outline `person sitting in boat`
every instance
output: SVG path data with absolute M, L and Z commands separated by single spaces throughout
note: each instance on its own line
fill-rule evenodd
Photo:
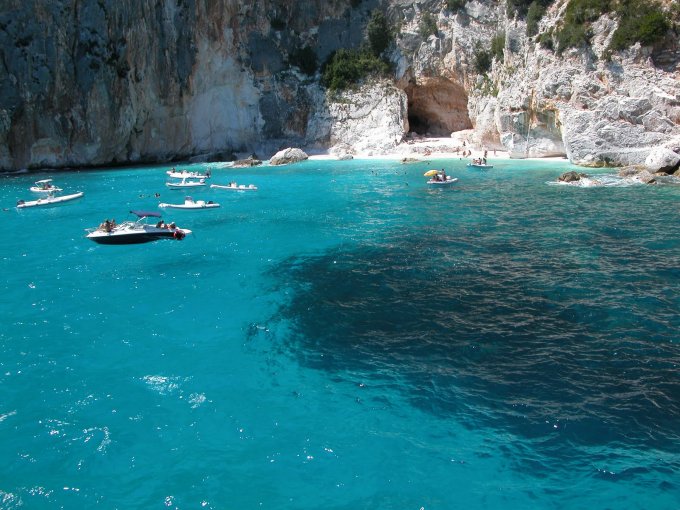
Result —
M 112 228 L 111 223 L 109 219 L 106 219 L 100 227 L 100 229 L 104 230 L 106 232 L 111 232 Z
M 444 168 L 442 168 L 441 174 L 441 178 L 442 182 L 446 182 L 447 178 L 447 176 Z
M 171 222 L 168 226 L 168 227 L 170 230 L 174 230 L 176 228 L 176 224 L 173 222 Z
M 164 222 L 162 219 L 158 221 L 156 225 L 156 228 L 163 228 L 164 226 Z

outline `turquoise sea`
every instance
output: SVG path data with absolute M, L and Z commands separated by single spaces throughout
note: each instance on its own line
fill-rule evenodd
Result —
M 194 231 L 187 239 L 128 246 L 102 246 L 85 239 L 85 230 L 109 218 L 124 221 L 131 209 L 157 209 L 157 201 L 182 202 L 185 194 L 165 188 L 165 166 L 0 176 L 0 293 L 0 508 L 5 509 L 514 509 L 680 509 L 680 185 L 581 187 L 547 185 L 572 166 L 561 162 L 496 161 L 492 170 L 471 170 L 458 160 L 403 165 L 395 161 L 347 161 L 309 161 L 292 166 L 234 169 L 218 165 L 190 165 L 189 170 L 212 169 L 212 183 L 257 184 L 258 192 L 192 191 L 193 198 L 221 202 L 219 210 L 164 212 L 164 218 Z M 85 191 L 84 198 L 55 208 L 15 210 L 16 200 L 32 198 L 28 188 L 36 180 L 50 177 L 67 192 Z M 422 175 L 427 169 L 443 167 L 460 181 L 447 189 L 429 189 Z

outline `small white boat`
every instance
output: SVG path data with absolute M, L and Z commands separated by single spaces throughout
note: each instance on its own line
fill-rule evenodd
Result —
M 426 184 L 435 185 L 449 185 L 454 183 L 458 181 L 458 178 L 449 176 L 446 176 L 446 180 L 437 180 L 433 178 L 428 180 Z
M 211 174 L 210 170 L 209 170 L 203 174 L 198 172 L 192 172 L 184 170 L 182 171 L 177 171 L 173 169 L 166 172 L 169 177 L 183 179 L 189 178 L 202 179 L 206 179 L 210 178 Z
M 199 200 L 195 201 L 192 197 L 185 197 L 185 200 L 183 204 L 159 203 L 158 207 L 161 208 L 184 209 L 189 209 L 193 210 L 198 209 L 202 209 L 219 208 L 221 204 L 210 201 L 207 202 L 203 200 Z
M 62 189 L 52 184 L 52 179 L 44 179 L 42 180 L 36 181 L 34 186 L 30 187 L 30 192 L 41 193 L 51 193 L 63 191 Z
M 253 184 L 245 185 L 242 184 L 240 185 L 234 182 L 224 185 L 212 184 L 210 186 L 211 188 L 220 189 L 239 191 L 255 191 L 259 188 Z
M 52 206 L 60 204 L 80 198 L 84 195 L 84 192 L 79 192 L 72 194 L 59 196 L 49 195 L 46 197 L 31 201 L 18 200 L 16 208 L 43 207 Z
M 197 181 L 185 178 L 182 178 L 180 182 L 166 182 L 166 186 L 172 189 L 179 189 L 199 187 L 206 186 L 205 179 L 200 179 Z
M 477 161 L 473 161 L 472 163 L 468 163 L 467 166 L 472 168 L 483 169 L 488 169 L 493 168 L 493 165 L 488 164 Z
M 155 225 L 147 223 L 146 219 L 150 217 L 160 218 L 161 214 L 156 212 L 146 211 L 129 211 L 139 218 L 134 221 L 126 221 L 120 224 L 107 220 L 101 224 L 95 229 L 88 229 L 87 238 L 99 244 L 121 245 L 128 244 L 140 244 L 164 239 L 181 240 L 185 238 L 187 234 L 193 233 L 188 229 L 182 229 L 178 227 L 173 223 L 167 224 L 160 219 Z

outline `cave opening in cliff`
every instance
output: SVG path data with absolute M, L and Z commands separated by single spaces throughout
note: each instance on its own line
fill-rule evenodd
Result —
M 408 118 L 410 131 L 421 135 L 437 137 L 448 136 L 453 132 L 472 128 L 467 106 L 468 98 L 466 93 L 462 86 L 444 78 L 435 78 L 418 84 L 411 82 L 405 89 L 408 99 Z

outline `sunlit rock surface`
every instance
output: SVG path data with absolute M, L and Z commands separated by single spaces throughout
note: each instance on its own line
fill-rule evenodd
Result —
M 508 151 L 513 157 L 565 156 L 583 166 L 645 165 L 658 151 L 680 152 L 680 82 L 677 77 L 680 54 L 676 35 L 670 33 L 662 48 L 635 47 L 607 58 L 607 45 L 618 22 L 604 15 L 593 26 L 592 47 L 556 54 L 526 35 L 525 21 L 507 16 L 505 3 L 492 0 L 473 0 L 454 13 L 438 0 L 389 0 L 382 6 L 391 25 L 400 28 L 386 54 L 395 67 L 393 80 L 368 80 L 356 89 L 332 94 L 320 85 L 320 72 L 309 76 L 294 64 L 297 52 L 305 46 L 313 49 L 319 66 L 338 48 L 357 48 L 365 40 L 366 26 L 377 1 L 365 0 L 356 8 L 349 2 L 297 2 L 282 0 L 257 5 L 235 0 L 168 2 L 59 1 L 51 2 L 5 0 L 0 18 L 0 169 L 105 165 L 180 160 L 215 160 L 226 154 L 254 153 L 265 157 L 291 145 L 318 152 L 343 147 L 342 154 L 385 154 L 404 144 L 410 136 L 441 137 L 464 133 L 468 148 Z M 484 74 L 475 69 L 475 52 L 500 34 L 504 39 L 503 56 Z M 559 25 L 564 2 L 554 2 L 538 26 L 543 33 Z M 424 34 L 421 27 L 427 12 L 435 20 L 436 32 Z M 654 157 L 648 165 L 667 168 Z

